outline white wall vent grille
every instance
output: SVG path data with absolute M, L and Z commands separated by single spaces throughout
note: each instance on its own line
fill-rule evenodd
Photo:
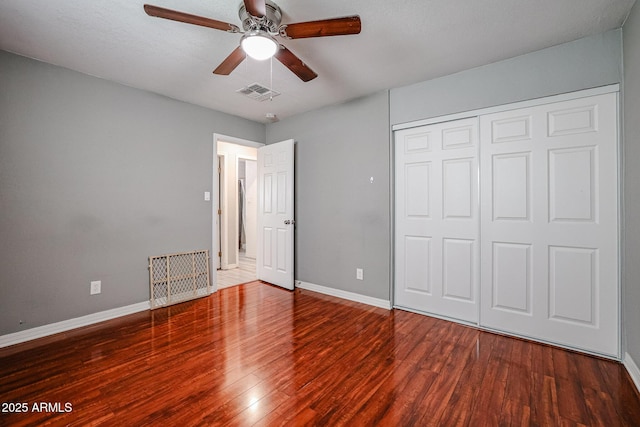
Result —
M 209 295 L 211 290 L 209 264 L 209 254 L 208 250 L 149 257 L 150 290 L 151 294 L 151 309 L 170 305 Z
M 280 93 L 272 90 L 258 83 L 253 83 L 245 87 L 235 91 L 238 93 L 244 95 L 252 99 L 259 101 L 264 101 L 280 95 Z

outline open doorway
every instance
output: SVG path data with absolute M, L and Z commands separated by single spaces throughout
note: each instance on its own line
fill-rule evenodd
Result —
M 257 148 L 263 144 L 222 135 L 214 134 L 214 190 L 216 194 L 213 212 L 213 249 L 212 264 L 216 271 L 215 289 L 219 289 L 257 280 L 256 265 L 258 197 L 257 168 Z
M 213 148 L 213 188 L 215 195 L 212 205 L 212 250 L 213 292 L 220 288 L 259 279 L 290 290 L 294 290 L 294 237 L 295 227 L 294 204 L 294 141 L 291 139 L 268 145 L 214 133 Z M 229 198 L 237 198 L 239 193 L 238 174 L 238 164 L 244 158 L 245 176 L 246 180 L 246 169 L 251 168 L 249 161 L 255 160 L 257 164 L 256 175 L 257 202 L 255 209 L 246 205 L 246 211 L 256 213 L 256 255 L 254 263 L 258 267 L 255 276 L 235 278 L 232 283 L 224 280 L 226 270 L 240 271 L 240 250 L 242 246 L 238 224 L 240 219 L 237 202 L 228 202 Z M 247 248 L 245 244 L 245 256 Z
M 217 215 L 218 254 L 217 289 L 257 280 L 256 270 L 257 206 L 257 148 L 224 140 L 218 138 L 216 146 L 216 153 L 218 160 L 218 204 Z

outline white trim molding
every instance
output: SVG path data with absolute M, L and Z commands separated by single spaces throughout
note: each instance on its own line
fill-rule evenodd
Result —
M 392 131 L 394 131 L 426 125 L 468 118 L 483 115 L 496 113 L 510 110 L 524 108 L 587 97 L 616 92 L 620 92 L 620 84 L 619 83 L 587 89 L 580 90 L 548 96 L 494 106 L 445 115 L 392 125 Z
M 296 280 L 295 283 L 295 287 L 312 291 L 335 297 L 344 299 L 377 307 L 389 310 L 391 310 L 391 301 L 372 297 L 351 292 L 337 289 L 324 286 Z
M 632 358 L 628 353 L 626 353 L 624 358 L 623 363 L 629 374 L 632 379 L 637 391 L 640 392 L 640 368 L 636 364 Z
M 62 321 L 0 336 L 0 348 L 7 347 L 13 345 L 48 336 L 112 319 L 150 309 L 150 302 L 146 301 L 126 306 L 112 309 Z

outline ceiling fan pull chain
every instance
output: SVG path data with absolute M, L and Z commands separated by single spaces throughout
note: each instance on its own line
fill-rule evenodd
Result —
M 273 55 L 270 59 L 270 101 L 273 101 L 273 59 Z

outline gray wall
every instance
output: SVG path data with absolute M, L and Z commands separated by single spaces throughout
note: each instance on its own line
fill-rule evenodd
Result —
M 392 125 L 449 114 L 563 93 L 621 82 L 622 76 L 622 59 L 621 30 L 614 30 L 606 33 L 585 38 L 492 64 L 465 71 L 444 77 L 390 90 L 390 117 Z
M 211 191 L 212 169 L 212 139 L 215 132 L 258 141 L 264 141 L 264 125 L 170 99 L 0 51 L 0 335 L 148 300 L 149 290 L 147 265 L 149 256 L 181 251 L 211 248 L 211 202 L 203 202 L 203 191 Z M 89 296 L 90 280 L 102 280 L 102 294 Z
M 265 140 L 264 125 L 172 100 L 6 53 L 0 52 L 0 237 L 0 335 L 10 332 L 148 300 L 147 256 L 175 251 L 211 248 L 211 204 L 202 200 L 202 192 L 211 188 L 212 132 L 258 141 Z M 618 30 L 489 65 L 291 117 L 266 127 L 267 143 L 292 138 L 296 139 L 296 279 L 383 299 L 390 299 L 391 195 L 389 128 L 393 124 L 614 83 L 622 82 L 622 32 Z M 638 112 L 638 5 L 625 28 L 627 64 L 627 114 Z M 627 266 L 625 278 L 627 330 L 638 330 L 640 322 L 636 308 L 640 303 L 636 272 Z M 630 141 L 639 133 L 633 118 L 627 118 L 626 182 L 637 182 L 631 158 L 640 159 Z M 640 209 L 640 200 L 628 185 L 626 218 L 628 236 L 640 235 L 640 223 L 632 221 Z M 629 352 L 640 361 L 640 342 L 628 332 Z M 103 280 L 103 294 L 89 297 L 90 280 Z M 638 254 L 632 238 L 627 238 L 626 253 Z M 355 280 L 355 268 L 364 268 L 364 281 Z
M 623 178 L 624 186 L 624 245 L 623 249 L 624 265 L 623 273 L 624 295 L 624 322 L 626 334 L 626 351 L 632 357 L 636 364 L 640 364 L 640 192 L 637 185 L 640 181 L 640 122 L 638 118 L 640 114 L 640 3 L 636 3 L 623 28 L 624 48 L 624 70 L 625 74 L 624 87 L 624 174 Z
M 610 84 L 622 82 L 622 30 L 608 32 L 441 78 L 390 90 L 388 109 L 385 92 L 352 102 L 299 115 L 267 126 L 267 144 L 292 137 L 297 141 L 296 188 L 296 279 L 379 298 L 389 298 L 391 292 L 390 273 L 391 222 L 389 211 L 392 196 L 387 190 L 391 184 L 388 129 L 390 125 Z M 365 269 L 364 282 L 355 280 L 355 268 L 361 266 Z M 375 185 L 368 184 L 368 177 L 374 175 Z
M 388 102 L 388 93 L 385 91 L 347 103 L 302 114 L 267 126 L 267 144 L 291 138 L 296 140 L 295 176 L 296 220 L 295 279 L 385 300 L 390 299 L 390 192 Z M 364 281 L 356 280 L 357 267 L 364 269 Z M 374 183 L 370 184 L 370 177 L 374 177 Z

